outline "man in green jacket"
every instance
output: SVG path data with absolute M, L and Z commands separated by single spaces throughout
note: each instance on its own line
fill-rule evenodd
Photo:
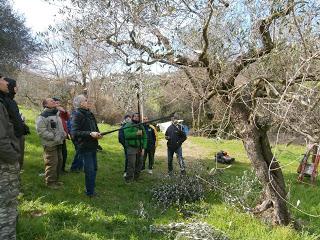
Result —
M 143 125 L 135 126 L 133 125 L 140 123 L 140 114 L 136 113 L 132 115 L 132 122 L 128 122 L 124 127 L 124 132 L 125 142 L 127 150 L 128 160 L 127 173 L 125 177 L 126 183 L 137 179 L 140 173 L 142 165 L 142 158 L 144 154 L 144 151 L 147 147 L 147 136 Z
M 4 97 L 8 92 L 8 83 L 0 75 L 0 240 L 12 239 L 16 239 L 16 230 L 17 208 L 18 202 L 17 197 L 19 193 L 19 160 L 20 156 L 19 151 L 19 143 L 14 134 L 14 129 L 12 123 L 10 122 L 8 113 L 4 103 Z

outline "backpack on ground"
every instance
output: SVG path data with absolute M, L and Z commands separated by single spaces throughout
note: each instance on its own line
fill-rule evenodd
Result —
M 226 164 L 230 164 L 234 162 L 235 160 L 236 159 L 228 155 L 228 153 L 222 150 L 217 153 L 216 153 L 215 157 L 215 161 L 219 163 Z

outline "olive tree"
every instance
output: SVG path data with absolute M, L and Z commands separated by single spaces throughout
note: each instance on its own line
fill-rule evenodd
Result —
M 293 104 L 299 105 L 302 87 L 310 87 L 309 82 L 316 83 L 319 79 L 316 73 L 319 60 L 319 37 L 316 30 L 319 24 L 319 3 L 315 0 L 306 2 L 290 0 L 285 1 L 271 0 L 248 0 L 227 2 L 222 0 L 172 0 L 130 0 L 108 1 L 96 0 L 92 1 L 73 0 L 73 7 L 67 6 L 63 9 L 72 19 L 76 18 L 77 24 L 83 36 L 104 46 L 108 50 L 112 49 L 127 66 L 162 64 L 172 66 L 185 72 L 203 104 L 207 104 L 213 96 L 226 105 L 226 120 L 232 124 L 238 137 L 242 140 L 251 163 L 264 188 L 260 204 L 255 208 L 255 212 L 262 212 L 268 209 L 272 212 L 272 219 L 275 224 L 289 224 L 290 216 L 286 202 L 286 192 L 285 183 L 280 164 L 271 150 L 267 132 L 272 122 L 286 119 Z M 204 92 L 198 87 L 194 77 L 196 73 L 193 69 L 203 68 L 207 76 Z

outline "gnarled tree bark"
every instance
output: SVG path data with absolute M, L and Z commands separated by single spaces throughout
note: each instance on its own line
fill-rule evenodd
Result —
M 272 211 L 272 220 L 274 224 L 286 225 L 290 223 L 290 215 L 286 203 L 286 191 L 284 178 L 279 163 L 275 158 L 271 150 L 266 128 L 250 116 L 250 111 L 244 103 L 235 103 L 231 105 L 232 121 L 237 133 L 242 140 L 248 156 L 256 173 L 264 188 L 261 198 L 261 204 L 256 207 L 254 211 L 256 213 L 260 213 L 268 209 Z

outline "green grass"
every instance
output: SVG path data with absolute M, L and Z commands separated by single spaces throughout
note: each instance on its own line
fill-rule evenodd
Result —
M 107 135 L 100 142 L 104 150 L 98 154 L 98 171 L 96 189 L 99 194 L 97 198 L 89 199 L 84 194 L 84 173 L 63 175 L 61 179 L 64 183 L 64 188 L 57 190 L 51 190 L 45 187 L 43 177 L 38 175 L 44 171 L 42 155 L 42 148 L 38 137 L 35 132 L 34 125 L 35 119 L 38 113 L 31 110 L 23 109 L 32 133 L 27 138 L 24 171 L 21 176 L 22 182 L 19 210 L 19 219 L 17 231 L 17 238 L 21 240 L 39 239 L 48 240 L 73 239 L 77 240 L 92 239 L 170 239 L 164 235 L 151 233 L 149 229 L 150 225 L 186 221 L 174 207 L 165 212 L 158 208 L 152 200 L 150 191 L 151 187 L 158 183 L 167 169 L 166 158 L 157 158 L 153 175 L 142 174 L 142 179 L 130 185 L 125 184 L 123 178 L 123 151 L 121 145 L 117 141 L 117 133 Z M 200 220 L 205 221 L 224 232 L 232 239 L 318 239 L 311 234 L 320 234 L 320 220 L 298 211 L 291 207 L 292 215 L 300 220 L 304 227 L 302 231 L 298 232 L 289 227 L 272 227 L 253 217 L 230 207 L 223 203 L 213 192 L 208 194 L 207 198 L 198 204 L 205 204 L 209 206 L 208 215 L 196 217 Z M 320 212 L 319 195 L 320 197 L 319 180 L 316 187 L 296 183 L 296 169 L 304 148 L 297 146 L 282 147 L 274 149 L 280 162 L 285 165 L 284 170 L 286 180 L 290 195 L 290 201 L 294 206 L 299 199 L 301 203 L 299 206 L 304 212 L 316 215 Z M 197 137 L 190 137 L 188 141 L 202 149 L 208 149 L 207 156 L 199 160 L 209 169 L 214 167 L 212 159 L 215 152 L 222 149 L 227 151 L 236 158 L 236 162 L 231 168 L 224 170 L 223 179 L 230 181 L 233 177 L 242 175 L 243 171 L 250 169 L 250 164 L 240 141 L 218 141 Z M 74 153 L 72 144 L 68 141 L 68 167 L 72 160 Z M 106 125 L 101 125 L 101 130 L 108 130 L 114 128 Z M 147 214 L 141 214 L 142 210 Z

